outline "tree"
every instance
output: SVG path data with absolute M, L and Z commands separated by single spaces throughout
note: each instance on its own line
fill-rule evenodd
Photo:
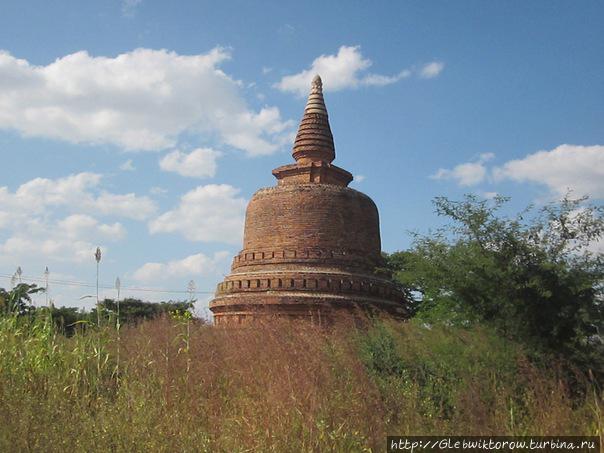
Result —
M 12 289 L 8 291 L 3 288 L 0 288 L 0 310 L 5 314 L 9 314 L 14 313 L 18 315 L 24 315 L 32 311 L 33 307 L 31 304 L 31 295 L 40 292 L 44 291 L 44 288 L 39 287 L 35 284 L 19 283 Z
M 148 319 L 154 318 L 177 311 L 182 312 L 190 310 L 193 306 L 193 302 L 185 301 L 172 301 L 155 303 L 149 302 L 145 302 L 139 299 L 127 298 L 120 301 L 120 324 L 135 323 Z M 117 312 L 117 302 L 112 299 L 104 299 L 100 304 L 101 310 L 116 314 Z M 93 308 L 92 315 L 96 313 L 96 308 Z
M 96 318 L 89 313 L 74 307 L 61 307 L 59 308 L 52 306 L 49 308 L 38 309 L 41 310 L 50 310 L 50 315 L 55 325 L 61 333 L 67 336 L 71 336 L 75 334 L 78 328 L 84 329 L 89 325 L 96 323 Z
M 436 213 L 452 220 L 451 224 L 427 236 L 416 235 L 412 250 L 391 254 L 387 259 L 397 279 L 415 294 L 417 315 L 431 322 L 468 323 L 479 321 L 494 325 L 504 336 L 522 341 L 535 350 L 563 355 L 577 365 L 604 377 L 604 285 L 604 256 L 589 249 L 604 234 L 604 213 L 602 208 L 586 204 L 586 198 L 572 199 L 567 196 L 559 202 L 550 204 L 535 213 L 531 206 L 513 218 L 504 217 L 499 212 L 509 199 L 500 196 L 489 202 L 467 194 L 463 201 L 452 201 L 444 197 L 435 198 Z

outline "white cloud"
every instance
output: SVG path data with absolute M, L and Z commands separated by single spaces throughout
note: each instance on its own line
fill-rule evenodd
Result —
M 542 150 L 520 159 L 510 161 L 494 170 L 494 176 L 496 181 L 511 180 L 519 182 L 532 182 L 546 185 L 553 195 L 560 196 L 565 194 L 571 188 L 578 195 L 589 195 L 593 198 L 599 199 L 604 198 L 604 145 L 584 146 L 563 144 L 549 151 Z
M 94 202 L 90 206 L 90 211 L 99 212 L 106 215 L 119 216 L 139 220 L 145 220 L 156 211 L 156 205 L 151 199 L 145 196 L 138 196 L 133 193 L 123 194 L 114 194 L 106 192 L 102 192 Z
M 128 159 L 128 160 L 121 164 L 119 168 L 123 171 L 134 171 L 135 169 L 134 164 L 133 166 L 133 161 L 132 159 Z
M 358 183 L 363 182 L 366 178 L 366 176 L 362 175 L 358 174 L 360 175 L 354 175 L 354 177 L 353 181 Z
M 58 238 L 26 237 L 18 234 L 7 239 L 4 243 L 0 243 L 0 252 L 4 259 L 15 257 L 22 259 L 29 257 L 34 257 L 38 259 L 45 258 L 57 262 L 84 262 L 92 259 L 96 245 L 87 241 L 77 240 L 69 240 Z
M 192 241 L 213 242 L 220 242 L 237 244 L 241 242 L 246 201 L 238 195 L 240 190 L 225 184 L 218 185 L 210 184 L 211 185 L 200 186 L 182 196 L 179 204 L 176 208 L 161 215 L 149 223 L 149 229 L 152 234 L 176 232 L 181 234 L 186 238 Z
M 359 46 L 341 46 L 336 55 L 322 55 L 315 59 L 310 68 L 299 73 L 283 77 L 276 87 L 283 91 L 294 92 L 302 96 L 307 95 L 312 79 L 316 74 L 320 74 L 324 84 L 324 91 L 336 91 L 348 88 L 355 88 L 361 85 L 385 85 L 396 82 L 407 75 L 405 71 L 393 76 L 386 76 L 375 74 L 363 74 L 373 63 L 362 56 Z
M 156 206 L 149 197 L 140 197 L 132 193 L 126 194 L 113 194 L 99 188 L 102 178 L 100 174 L 84 172 L 58 179 L 36 178 L 21 185 L 13 193 L 5 187 L 0 187 L 0 232 L 2 236 L 0 243 L 0 262 L 6 263 L 16 259 L 20 260 L 26 257 L 38 260 L 43 258 L 49 261 L 78 262 L 90 259 L 97 244 L 122 240 L 126 235 L 126 230 L 120 222 L 102 223 L 96 218 L 100 216 L 123 217 L 142 221 L 156 212 Z
M 22 209 L 26 209 L 32 211 L 39 211 L 50 206 L 68 206 L 75 207 L 83 204 L 87 205 L 94 204 L 94 198 L 90 190 L 98 186 L 102 177 L 99 173 L 82 172 L 77 174 L 73 174 L 66 177 L 55 179 L 42 178 L 40 177 L 33 179 L 19 186 L 15 193 L 7 196 L 4 203 L 10 203 L 11 199 L 13 203 L 21 205 Z M 3 203 L 0 198 L 0 205 Z
M 58 222 L 57 227 L 64 234 L 60 235 L 68 239 L 77 239 L 85 237 L 92 237 L 90 238 L 103 237 L 112 240 L 119 240 L 124 238 L 126 234 L 125 228 L 118 222 L 111 224 L 101 224 L 94 218 L 88 215 L 82 214 L 74 214 L 65 218 Z
M 119 223 L 103 224 L 91 216 L 82 214 L 74 214 L 57 221 L 53 221 L 43 216 L 21 218 L 19 222 L 15 224 L 10 236 L 0 244 L 0 255 L 7 259 L 16 258 L 21 260 L 28 257 L 38 259 L 43 258 L 47 260 L 58 262 L 83 262 L 92 260 L 93 253 L 98 243 L 107 241 L 114 242 L 122 240 L 126 235 L 126 229 Z
M 158 150 L 175 146 L 181 134 L 192 133 L 216 140 L 255 155 L 272 153 L 282 145 L 293 122 L 283 121 L 277 107 L 265 107 L 257 112 L 249 109 L 241 94 L 241 84 L 219 69 L 220 64 L 229 59 L 230 55 L 225 49 L 215 48 L 206 54 L 182 55 L 164 50 L 138 49 L 112 57 L 94 57 L 83 51 L 62 57 L 45 66 L 36 66 L 5 51 L 0 51 L 0 128 L 17 130 L 27 136 L 38 136 L 63 140 L 74 143 L 109 144 L 132 150 Z
M 122 0 L 122 13 L 124 16 L 131 17 L 135 14 L 137 8 L 142 2 L 142 0 Z
M 433 78 L 438 76 L 443 70 L 445 66 L 443 62 L 438 61 L 434 61 L 425 65 L 420 69 L 419 74 L 421 78 Z
M 144 282 L 155 282 L 159 280 L 176 277 L 199 277 L 210 274 L 215 274 L 224 270 L 227 266 L 230 253 L 225 251 L 221 251 L 215 253 L 210 257 L 201 253 L 191 255 L 183 259 L 170 261 L 166 263 L 152 262 L 146 263 L 134 272 L 133 279 Z
M 452 169 L 448 169 L 440 168 L 435 174 L 430 176 L 433 179 L 453 180 L 461 186 L 470 186 L 478 184 L 484 181 L 487 175 L 487 169 L 484 164 L 486 162 L 490 160 L 494 157 L 494 153 L 482 153 L 476 162 L 470 162 L 457 165 Z
M 222 153 L 209 148 L 198 148 L 187 154 L 177 150 L 170 152 L 161 159 L 159 163 L 161 169 L 165 171 L 175 172 L 183 176 L 201 178 L 214 177 L 217 167 L 216 160 Z
M 312 80 L 316 73 L 320 75 L 324 83 L 324 91 L 337 91 L 350 88 L 357 88 L 361 86 L 383 86 L 392 84 L 409 77 L 415 73 L 424 78 L 431 78 L 437 76 L 445 66 L 443 62 L 433 62 L 424 66 L 418 70 L 404 69 L 393 75 L 383 75 L 366 72 L 372 64 L 371 60 L 363 57 L 359 46 L 341 46 L 336 55 L 322 55 L 316 58 L 308 69 L 296 74 L 285 76 L 274 86 L 283 91 L 294 92 L 301 96 L 307 95 Z
M 390 76 L 375 74 L 369 74 L 364 77 L 360 80 L 360 85 L 371 86 L 383 86 L 395 83 L 399 81 L 412 75 L 412 70 L 405 69 L 394 75 Z
M 25 183 L 18 187 L 14 193 L 10 193 L 6 187 L 0 187 L 0 211 L 4 209 L 28 213 L 39 213 L 48 208 L 61 206 L 72 212 L 85 212 L 93 214 L 102 214 L 144 220 L 156 212 L 156 205 L 151 199 L 145 196 L 138 196 L 133 193 L 123 194 L 115 194 L 98 190 L 102 177 L 99 173 L 82 172 L 58 179 L 36 178 Z

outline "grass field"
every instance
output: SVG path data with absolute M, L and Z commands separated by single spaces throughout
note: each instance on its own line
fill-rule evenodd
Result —
M 306 324 L 294 324 L 279 320 L 252 328 L 226 329 L 204 325 L 182 317 L 160 319 L 122 328 L 119 339 L 115 327 L 90 328 L 69 338 L 56 331 L 43 316 L 36 319 L 0 317 L 0 451 L 384 451 L 386 435 L 596 435 L 603 436 L 602 395 L 579 375 L 571 380 L 552 363 L 536 367 L 518 345 L 502 339 L 485 328 L 458 329 L 423 326 L 417 322 L 398 323 L 382 320 L 362 329 L 345 319 L 328 330 Z

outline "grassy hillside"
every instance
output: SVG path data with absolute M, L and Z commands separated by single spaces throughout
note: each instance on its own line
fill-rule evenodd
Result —
M 602 395 L 579 375 L 570 386 L 553 362 L 539 368 L 530 362 L 519 345 L 503 339 L 486 328 L 475 326 L 470 329 L 422 325 L 418 320 L 405 323 L 379 321 L 362 330 L 346 319 L 328 331 L 308 324 L 297 325 L 281 321 L 253 328 L 229 330 L 198 324 L 184 317 L 158 319 L 123 328 L 119 340 L 114 327 L 91 329 L 68 338 L 56 332 L 51 323 L 41 315 L 38 319 L 6 317 L 0 319 L 0 451 L 292 451 L 383 451 L 386 434 L 603 435 Z

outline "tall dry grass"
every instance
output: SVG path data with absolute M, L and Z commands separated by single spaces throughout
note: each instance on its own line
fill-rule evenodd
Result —
M 555 370 L 538 368 L 529 362 L 519 346 L 502 340 L 486 329 L 458 330 L 384 321 L 360 328 L 351 320 L 343 320 L 328 329 L 280 320 L 248 328 L 226 329 L 197 324 L 183 318 L 154 320 L 121 331 L 119 371 L 116 364 L 117 338 L 112 328 L 80 332 L 69 339 L 55 332 L 47 321 L 0 318 L 0 451 L 291 451 L 382 451 L 388 434 L 602 435 L 602 399 L 592 388 L 579 398 Z

